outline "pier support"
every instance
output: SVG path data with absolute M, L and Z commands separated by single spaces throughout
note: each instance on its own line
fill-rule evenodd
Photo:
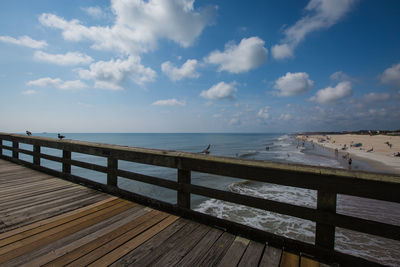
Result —
M 178 169 L 178 182 L 179 188 L 177 194 L 177 202 L 179 207 L 190 209 L 191 207 L 191 199 L 190 192 L 188 192 L 184 191 L 183 186 L 185 184 L 191 184 L 191 172 L 188 170 Z
M 335 242 L 335 226 L 329 225 L 322 223 L 316 222 L 316 228 L 315 245 L 323 248 L 333 250 Z M 330 192 L 322 190 L 318 190 L 317 197 L 317 210 L 323 211 L 325 212 L 336 213 L 337 194 Z
M 117 180 L 118 176 L 117 175 L 118 165 L 118 161 L 116 158 L 108 157 L 108 166 L 107 181 L 107 185 L 110 186 L 117 187 L 118 183 Z

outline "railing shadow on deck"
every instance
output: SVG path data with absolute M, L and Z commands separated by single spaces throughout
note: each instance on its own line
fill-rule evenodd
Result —
M 337 194 L 341 194 L 400 203 L 400 176 L 365 172 L 356 172 L 330 168 L 247 160 L 182 152 L 140 148 L 50 138 L 0 133 L 0 158 L 14 162 L 46 173 L 79 183 L 156 208 L 209 225 L 220 227 L 231 233 L 243 236 L 259 242 L 267 242 L 269 245 L 312 256 L 323 262 L 355 266 L 374 266 L 376 263 L 335 250 L 335 226 L 355 231 L 400 241 L 400 226 L 355 217 L 336 213 Z M 277 235 L 241 224 L 191 210 L 191 194 L 194 194 L 308 220 L 316 222 L 315 243 L 311 244 Z M 191 175 L 192 171 L 288 186 L 317 190 L 317 209 L 310 208 L 196 185 L 191 183 Z M 118 176 L 177 191 L 177 204 L 172 204 L 128 191 L 118 187 Z M 177 169 L 177 182 L 119 169 L 117 164 L 120 160 Z M 107 174 L 107 185 L 71 174 L 71 165 Z M 71 159 L 71 152 L 75 152 L 107 158 L 107 167 L 91 163 Z M 62 172 L 41 166 L 41 159 L 51 160 L 62 164 Z M 41 153 L 41 147 L 62 150 L 62 157 Z M 33 156 L 33 163 L 20 159 L 19 153 Z M 19 148 L 20 143 L 32 145 L 32 150 Z M 12 156 L 4 155 L 3 150 L 12 151 Z M 12 146 L 3 145 L 3 140 L 12 142 Z

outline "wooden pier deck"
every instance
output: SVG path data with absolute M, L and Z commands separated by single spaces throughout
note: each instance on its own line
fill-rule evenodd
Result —
M 319 266 L 323 265 L 311 259 L 230 234 L 222 230 L 203 225 L 180 217 L 156 210 L 79 185 L 0 159 L 0 266 L 150 266 Z

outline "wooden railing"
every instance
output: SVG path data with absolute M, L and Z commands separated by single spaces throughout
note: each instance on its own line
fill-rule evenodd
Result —
M 291 164 L 275 163 L 264 161 L 254 161 L 190 153 L 119 146 L 70 140 L 62 140 L 40 137 L 31 137 L 15 134 L 0 133 L 0 158 L 8 160 L 54 175 L 130 199 L 134 201 L 173 213 L 207 224 L 223 228 L 230 232 L 293 251 L 299 251 L 329 263 L 340 263 L 344 265 L 376 265 L 373 262 L 339 252 L 335 250 L 335 226 L 400 241 L 400 230 L 399 226 L 336 213 L 337 194 L 342 194 L 400 203 L 400 176 L 363 172 L 356 172 L 338 169 Z M 316 223 L 315 245 L 280 236 L 247 226 L 191 210 L 191 194 L 199 195 L 312 221 Z M 191 183 L 191 171 L 245 179 L 248 180 L 309 189 L 317 191 L 317 209 L 310 208 L 196 185 Z M 177 204 L 172 204 L 127 191 L 118 187 L 118 176 L 177 191 Z M 177 182 L 119 169 L 118 164 L 119 160 L 172 168 L 177 169 Z M 71 165 L 107 174 L 107 185 L 71 174 Z M 71 159 L 71 152 L 75 152 L 107 158 L 107 167 L 91 163 Z M 41 158 L 62 163 L 62 171 L 57 171 L 41 165 Z M 62 150 L 62 157 L 41 153 L 41 147 Z M 33 156 L 32 164 L 19 158 L 20 153 Z M 32 151 L 18 147 L 20 143 L 33 145 Z M 12 156 L 6 156 L 2 150 L 12 150 Z M 12 142 L 12 146 L 3 145 L 3 140 Z

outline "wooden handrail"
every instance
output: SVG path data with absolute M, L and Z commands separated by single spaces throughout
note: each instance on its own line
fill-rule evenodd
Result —
M 182 214 L 189 214 L 193 217 L 203 216 L 191 210 L 191 194 L 195 194 L 305 219 L 316 222 L 315 245 L 311 248 L 303 242 L 291 241 L 284 237 L 282 243 L 294 242 L 298 248 L 314 252 L 318 255 L 328 256 L 334 259 L 350 260 L 356 257 L 334 251 L 335 233 L 335 227 L 341 227 L 396 240 L 400 240 L 400 226 L 377 222 L 336 213 L 336 204 L 337 194 L 342 194 L 363 197 L 400 203 L 400 176 L 358 171 L 352 171 L 323 167 L 316 167 L 297 164 L 289 164 L 214 156 L 183 152 L 121 146 L 70 140 L 60 140 L 49 138 L 14 134 L 0 133 L 0 157 L 69 179 L 79 182 L 83 182 L 110 192 L 126 195 L 132 194 L 137 198 L 136 194 L 130 193 L 118 188 L 118 176 L 174 190 L 177 192 L 177 203 L 174 208 L 169 204 L 143 196 L 145 202 L 167 208 Z M 261 182 L 265 182 L 288 186 L 317 190 L 317 208 L 315 209 L 229 192 L 191 184 L 191 171 L 200 172 Z M 177 169 L 177 182 L 118 169 L 119 160 L 172 168 Z M 107 174 L 107 186 L 71 174 L 71 165 L 102 172 Z M 98 156 L 107 158 L 107 166 L 103 166 L 71 159 L 72 152 Z M 62 163 L 62 172 L 53 171 L 39 164 L 41 158 Z M 41 147 L 45 147 L 62 150 L 62 157 L 52 156 L 41 152 Z M 33 163 L 26 162 L 19 158 L 19 153 L 33 155 Z M 19 143 L 33 144 L 33 151 L 19 148 Z M 12 157 L 4 156 L 3 149 L 12 151 Z M 3 140 L 12 142 L 12 146 L 3 145 Z M 230 223 L 223 220 L 217 219 L 223 226 Z M 272 241 L 271 236 L 276 237 L 272 234 L 268 234 L 268 241 Z M 236 230 L 237 224 L 232 222 L 231 226 Z M 244 232 L 249 232 L 248 227 L 243 226 Z M 210 221 L 208 215 L 202 217 Z

